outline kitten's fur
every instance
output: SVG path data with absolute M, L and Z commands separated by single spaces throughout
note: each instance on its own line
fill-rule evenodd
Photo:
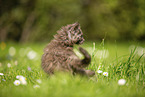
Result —
M 44 53 L 42 57 L 42 67 L 46 73 L 51 74 L 52 74 L 56 71 L 66 71 L 70 72 L 74 74 L 79 74 L 83 75 L 92 76 L 96 73 L 95 72 L 90 70 L 85 70 L 84 68 L 88 66 L 91 61 L 91 58 L 87 51 L 80 47 L 79 49 L 82 54 L 84 55 L 84 59 L 79 59 L 77 55 L 74 53 L 73 48 L 74 44 L 82 44 L 84 41 L 83 34 L 80 27 L 79 23 L 73 23 L 75 24 L 70 24 L 61 28 L 61 29 L 57 31 L 57 34 L 55 35 L 53 40 L 48 44 L 44 50 Z

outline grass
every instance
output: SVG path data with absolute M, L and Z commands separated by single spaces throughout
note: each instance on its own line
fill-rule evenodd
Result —
M 59 72 L 53 76 L 49 76 L 43 72 L 40 65 L 41 63 L 41 56 L 43 53 L 43 49 L 46 45 L 45 43 L 41 44 L 29 44 L 7 43 L 0 43 L 0 73 L 2 73 L 5 75 L 0 75 L 0 97 L 50 97 L 106 97 L 145 97 L 145 65 L 145 57 L 142 52 L 140 56 L 140 46 L 142 46 L 142 43 L 137 44 L 131 43 L 114 43 L 116 44 L 108 43 L 95 43 L 89 42 L 81 46 L 88 50 L 92 57 L 92 61 L 90 65 L 87 69 L 91 69 L 96 71 L 96 76 L 89 78 L 77 76 L 73 76 L 69 74 Z M 21 75 L 25 77 L 28 85 L 20 85 L 18 86 L 14 85 L 14 81 L 17 80 L 16 77 L 17 75 Z M 125 85 L 120 86 L 118 83 L 118 79 L 125 79 L 126 81 Z M 101 72 L 101 74 L 97 73 L 98 69 L 104 72 L 108 72 L 108 76 L 104 76 Z M 134 44 L 136 46 L 129 51 L 130 45 Z M 40 79 L 43 83 L 39 83 L 35 80 Z M 75 52 L 82 57 L 78 52 L 75 46 Z M 39 88 L 34 88 L 34 85 L 39 85 Z M 9 62 L 11 65 L 9 68 L 8 65 Z M 28 55 L 36 55 L 37 56 L 30 56 Z M 30 51 L 34 51 L 31 54 Z

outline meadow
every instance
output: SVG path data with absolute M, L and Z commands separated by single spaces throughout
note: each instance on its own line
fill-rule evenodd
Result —
M 85 48 L 90 54 L 92 58 L 91 63 L 87 69 L 95 70 L 96 74 L 95 76 L 89 78 L 87 77 L 83 77 L 78 75 L 74 76 L 70 74 L 59 72 L 52 76 L 47 76 L 41 68 L 41 57 L 43 53 L 43 49 L 48 43 L 25 43 L 25 44 L 9 42 L 0 42 L 0 97 L 145 97 L 145 57 L 144 53 L 145 51 L 145 47 L 143 43 L 137 42 L 125 42 L 121 43 L 119 42 L 115 42 L 111 43 L 102 41 L 103 42 L 86 42 L 81 46 Z M 79 53 L 77 49 L 80 46 L 74 46 L 74 50 L 80 58 L 84 57 Z

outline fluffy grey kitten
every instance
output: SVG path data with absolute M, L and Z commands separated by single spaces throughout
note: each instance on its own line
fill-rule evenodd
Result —
M 45 47 L 43 56 L 42 57 L 42 64 L 41 64 L 44 71 L 49 74 L 54 74 L 55 71 L 62 71 L 71 72 L 73 74 L 77 74 L 91 76 L 95 75 L 95 72 L 90 70 L 86 70 L 85 67 L 87 67 L 91 61 L 91 57 L 90 56 L 86 50 L 80 47 L 79 50 L 84 56 L 84 59 L 80 59 L 75 53 L 73 50 L 73 46 L 76 44 L 80 45 L 81 44 L 84 42 L 83 34 L 79 23 L 73 23 L 75 24 L 70 24 L 61 28 L 62 29 L 58 30 L 56 35 L 54 35 L 54 39 Z

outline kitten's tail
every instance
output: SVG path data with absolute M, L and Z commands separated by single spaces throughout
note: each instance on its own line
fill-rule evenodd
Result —
M 88 65 L 91 61 L 91 57 L 86 50 L 81 47 L 79 47 L 79 51 L 84 55 L 84 60 L 83 58 L 82 63 Z

